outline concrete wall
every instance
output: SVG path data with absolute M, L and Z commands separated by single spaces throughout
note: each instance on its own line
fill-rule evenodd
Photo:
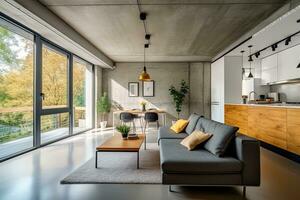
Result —
M 128 97 L 128 82 L 138 82 L 138 76 L 142 70 L 143 64 L 141 63 L 116 63 L 117 68 L 114 70 L 103 69 L 102 79 L 103 91 L 107 91 L 109 96 L 113 103 L 113 110 L 117 110 L 117 107 L 124 109 L 137 108 L 141 108 L 140 103 L 142 101 L 147 101 L 147 108 L 153 108 L 151 107 L 162 109 L 167 111 L 167 123 L 170 124 L 171 120 L 175 119 L 177 115 L 171 98 L 168 90 L 171 85 L 179 87 L 181 80 L 184 80 L 191 85 L 191 94 L 186 97 L 182 112 L 180 118 L 187 118 L 191 112 L 199 112 L 199 114 L 205 114 L 209 117 L 209 113 L 208 109 L 204 109 L 204 100 L 203 96 L 204 92 L 204 86 L 203 81 L 210 82 L 210 76 L 208 75 L 204 77 L 203 73 L 209 73 L 210 64 L 204 64 L 202 63 L 190 65 L 189 63 L 147 63 L 147 70 L 151 77 L 155 82 L 155 97 L 142 97 L 142 86 L 140 81 L 139 84 L 139 89 L 140 93 L 139 97 Z M 190 95 L 193 102 L 192 110 L 190 110 L 190 101 L 189 97 Z M 112 114 L 110 114 L 109 124 L 112 125 Z M 206 98 L 210 100 L 208 92 L 205 92 Z M 205 90 L 210 92 L 210 88 L 206 88 Z M 205 87 L 209 87 L 209 84 L 206 84 Z M 190 72 L 190 71 L 192 71 L 192 77 Z
M 190 112 L 194 112 L 204 116 L 208 118 L 210 118 L 210 80 L 211 73 L 210 69 L 210 63 L 191 63 L 190 66 L 190 78 L 189 82 L 190 86 L 190 106 L 189 108 Z

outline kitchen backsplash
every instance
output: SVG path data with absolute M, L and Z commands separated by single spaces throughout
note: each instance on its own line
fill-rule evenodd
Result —
M 300 83 L 296 83 L 298 84 L 288 84 L 278 85 L 274 85 L 270 87 L 271 92 L 276 92 L 280 93 L 280 97 L 282 102 L 300 102 Z

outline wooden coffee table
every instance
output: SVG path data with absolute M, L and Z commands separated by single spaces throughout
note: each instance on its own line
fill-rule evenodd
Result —
M 138 137 L 140 138 L 133 140 L 123 140 L 122 136 L 119 133 L 106 140 L 104 143 L 97 147 L 96 148 L 95 168 L 99 167 L 98 166 L 97 164 L 98 158 L 98 152 L 133 152 L 137 153 L 137 168 L 139 168 L 139 151 L 141 146 L 145 140 L 145 135 L 143 134 L 138 134 Z M 145 146 L 146 148 L 146 144 L 145 142 Z

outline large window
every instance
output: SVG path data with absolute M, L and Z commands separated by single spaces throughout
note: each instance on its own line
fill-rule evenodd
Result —
M 68 103 L 68 59 L 67 55 L 55 50 L 48 45 L 43 44 L 42 53 L 42 89 L 43 99 L 42 103 L 43 109 L 50 109 L 54 108 L 67 107 Z
M 73 133 L 77 133 L 92 127 L 92 107 L 93 109 L 92 102 L 92 78 L 93 80 L 92 66 L 86 62 L 80 59 L 75 57 L 73 64 L 73 114 L 74 118 L 73 127 Z
M 34 72 L 33 61 L 33 36 L 27 32 L 12 25 L 1 19 L 0 20 L 0 158 L 25 150 L 29 148 L 33 147 L 33 76 Z
M 93 65 L 75 56 L 71 53 L 19 24 L 11 21 L 7 19 L 0 14 L 0 161 L 21 153 L 34 147 L 39 147 L 43 145 L 71 135 L 71 133 L 78 133 L 93 127 L 93 114 L 94 110 L 93 89 Z

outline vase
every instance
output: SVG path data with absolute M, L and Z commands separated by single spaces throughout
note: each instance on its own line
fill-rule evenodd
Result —
M 146 110 L 146 105 L 142 105 L 142 111 L 145 112 Z

